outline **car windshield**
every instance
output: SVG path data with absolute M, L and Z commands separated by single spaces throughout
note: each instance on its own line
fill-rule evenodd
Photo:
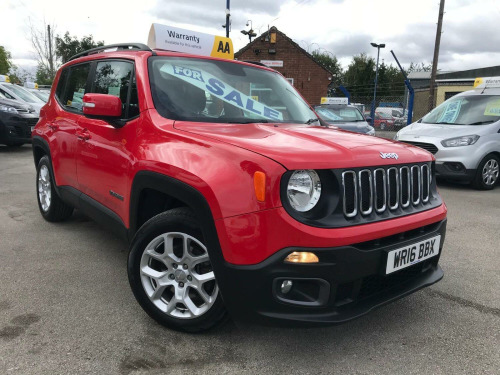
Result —
M 28 91 L 21 87 L 13 84 L 9 85 L 7 88 L 24 101 L 28 103 L 35 103 L 33 104 L 39 103 L 43 103 L 43 101 Z
M 45 102 L 47 102 L 49 98 L 49 94 L 46 92 L 41 91 L 37 90 L 32 90 L 31 93 L 40 99 Z
M 365 121 L 361 114 L 357 108 L 349 107 L 315 107 L 316 111 L 325 121 L 330 122 L 350 122 Z
M 310 123 L 318 119 L 308 105 L 291 85 L 278 73 L 234 62 L 193 58 L 175 57 L 159 57 L 150 58 L 150 83 L 155 107 L 161 115 L 167 118 L 200 122 L 246 123 L 264 122 L 291 123 Z
M 428 114 L 422 118 L 422 123 L 426 123 L 452 125 L 480 125 L 492 123 L 500 120 L 500 95 L 471 95 L 465 96 L 452 97 L 437 107 Z

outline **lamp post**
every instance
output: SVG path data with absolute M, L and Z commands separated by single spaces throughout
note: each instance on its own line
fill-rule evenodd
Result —
M 253 29 L 252 20 L 248 20 L 246 24 L 246 26 L 250 26 L 250 30 L 246 31 L 247 30 L 241 30 L 241 33 L 245 35 L 248 35 L 250 43 L 251 43 L 252 39 L 252 37 L 254 37 L 258 34 L 256 34 Z
M 226 17 L 226 23 L 221 27 L 226 29 L 226 37 L 230 38 L 229 37 L 230 27 L 230 0 L 226 0 L 226 11 L 225 9 Z
M 371 43 L 371 46 L 377 48 L 377 56 L 376 69 L 376 73 L 374 89 L 374 96 L 371 109 L 372 124 L 370 125 L 374 126 L 375 112 L 376 99 L 376 95 L 378 76 L 378 71 L 380 48 L 385 48 L 385 44 L 381 44 Z

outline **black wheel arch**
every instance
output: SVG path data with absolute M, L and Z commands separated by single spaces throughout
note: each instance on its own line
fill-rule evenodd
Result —
M 199 222 L 209 253 L 214 269 L 215 273 L 220 275 L 222 273 L 217 271 L 225 262 L 223 257 L 212 211 L 207 201 L 201 192 L 189 185 L 172 177 L 155 172 L 149 171 L 139 171 L 135 176 L 132 185 L 130 200 L 129 241 L 133 239 L 140 226 L 139 216 L 141 192 L 146 189 L 154 190 L 166 195 L 180 202 L 185 206 L 191 209 Z

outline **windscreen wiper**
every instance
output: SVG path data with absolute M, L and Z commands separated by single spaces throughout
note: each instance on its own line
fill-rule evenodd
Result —
M 487 120 L 483 121 L 479 121 L 472 123 L 466 125 L 480 125 L 494 122 L 497 120 Z
M 314 122 L 320 121 L 319 118 L 313 118 L 308 120 L 304 123 L 306 124 L 310 124 Z

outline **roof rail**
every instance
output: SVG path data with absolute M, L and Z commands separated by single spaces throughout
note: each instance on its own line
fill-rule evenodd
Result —
M 97 47 L 85 51 L 77 54 L 71 57 L 68 61 L 71 61 L 75 59 L 80 57 L 98 53 L 103 52 L 108 49 L 116 48 L 116 50 L 126 50 L 149 51 L 154 53 L 147 45 L 140 43 L 118 43 L 120 44 L 115 44 Z
M 242 62 L 243 62 L 251 64 L 260 66 L 265 67 L 269 68 L 268 67 L 268 66 L 260 62 L 248 60 L 242 60 Z

